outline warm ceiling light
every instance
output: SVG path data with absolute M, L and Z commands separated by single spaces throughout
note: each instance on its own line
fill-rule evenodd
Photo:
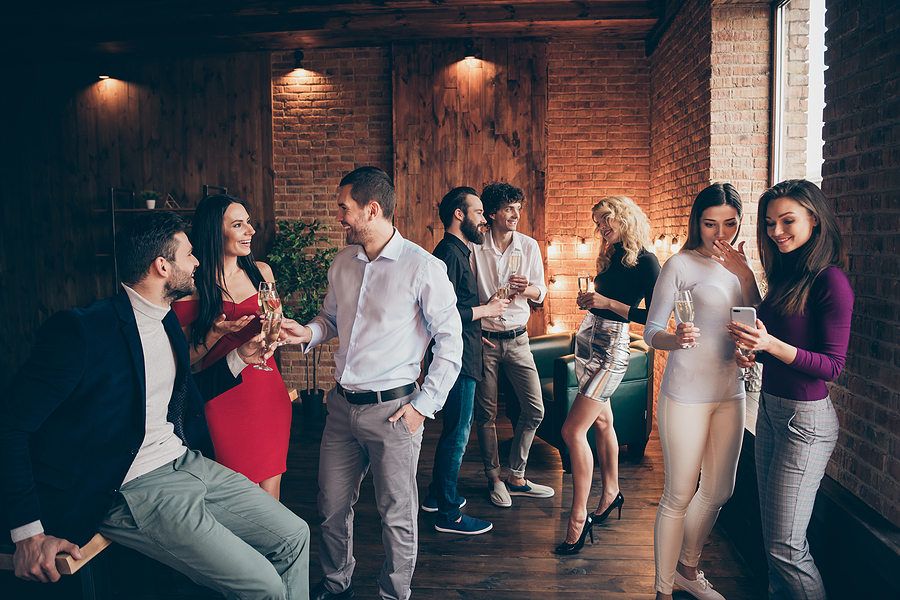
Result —
M 302 62 L 304 59 L 304 53 L 301 48 L 294 51 L 293 55 L 294 61 L 294 70 L 302 69 Z

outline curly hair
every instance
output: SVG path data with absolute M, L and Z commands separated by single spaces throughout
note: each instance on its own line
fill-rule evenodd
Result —
M 604 273 L 610 265 L 611 257 L 614 252 L 614 246 L 606 242 L 599 233 L 603 222 L 606 218 L 613 219 L 620 225 L 620 237 L 625 253 L 622 259 L 623 266 L 632 267 L 636 265 L 641 251 L 650 245 L 650 227 L 648 218 L 638 205 L 630 198 L 623 196 L 609 196 L 596 203 L 591 210 L 592 217 L 595 223 L 594 237 L 602 241 L 596 264 L 598 273 Z
M 486 186 L 483 190 L 481 197 L 484 209 L 484 216 L 487 221 L 489 228 L 493 223 L 493 216 L 502 208 L 506 205 L 515 203 L 524 204 L 525 198 L 523 190 L 508 183 L 502 182 L 495 182 Z

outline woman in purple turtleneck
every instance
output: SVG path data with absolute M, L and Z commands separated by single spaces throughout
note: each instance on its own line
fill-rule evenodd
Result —
M 838 377 L 845 363 L 854 297 L 846 275 L 842 272 L 845 256 L 837 222 L 824 195 L 816 185 L 804 180 L 792 180 L 779 183 L 764 193 L 759 201 L 758 243 L 769 291 L 759 307 L 756 331 L 733 321 L 728 327 L 738 348 L 751 351 L 747 358 L 735 353 L 739 366 L 747 368 L 757 360 L 764 366 L 756 435 L 756 463 L 763 530 L 769 570 L 769 598 L 822 599 L 826 597 L 822 579 L 807 546 L 806 533 L 818 488 L 838 437 L 838 421 L 825 383 Z

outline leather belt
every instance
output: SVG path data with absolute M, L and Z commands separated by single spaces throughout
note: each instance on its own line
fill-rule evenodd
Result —
M 376 392 L 372 391 L 368 392 L 356 392 L 344 389 L 339 383 L 336 386 L 339 393 L 350 403 L 356 405 L 361 405 L 376 404 L 381 402 L 385 402 L 408 396 L 416 391 L 416 384 L 412 383 L 387 390 Z
M 500 339 L 511 339 L 516 338 L 525 333 L 526 333 L 526 327 L 522 327 L 515 330 L 501 331 L 503 332 L 485 331 L 483 332 L 485 336 L 489 338 Z

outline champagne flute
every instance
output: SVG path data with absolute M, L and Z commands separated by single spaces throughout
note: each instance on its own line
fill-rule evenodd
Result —
M 516 275 L 521 267 L 522 259 L 522 255 L 521 251 L 517 250 L 513 250 L 510 255 L 509 260 L 509 267 L 511 275 Z
M 281 330 L 282 318 L 281 312 L 273 311 L 264 316 L 262 322 L 262 332 L 264 337 L 263 346 L 263 351 L 268 351 L 277 341 Z M 272 371 L 273 369 L 264 363 L 254 364 L 254 368 L 265 371 Z
M 510 292 L 510 287 L 508 283 L 504 285 L 499 286 L 496 293 L 496 297 L 499 299 L 508 299 Z M 502 315 L 495 318 L 499 321 L 505 322 L 506 320 Z
M 259 284 L 258 303 L 262 312 L 267 315 L 273 312 L 281 313 L 281 303 L 276 290 L 275 283 L 263 281 Z
M 592 279 L 588 273 L 584 272 L 580 272 L 577 276 L 578 286 L 579 291 L 581 294 L 585 294 L 593 290 L 593 283 Z M 579 310 L 587 310 L 587 308 L 579 305 Z
M 683 323 L 689 322 L 693 323 L 694 317 L 694 306 L 691 294 L 689 290 L 680 290 L 675 293 L 675 313 L 679 320 Z M 692 343 L 688 344 L 682 344 L 681 347 L 685 349 L 696 347 L 698 343 Z

